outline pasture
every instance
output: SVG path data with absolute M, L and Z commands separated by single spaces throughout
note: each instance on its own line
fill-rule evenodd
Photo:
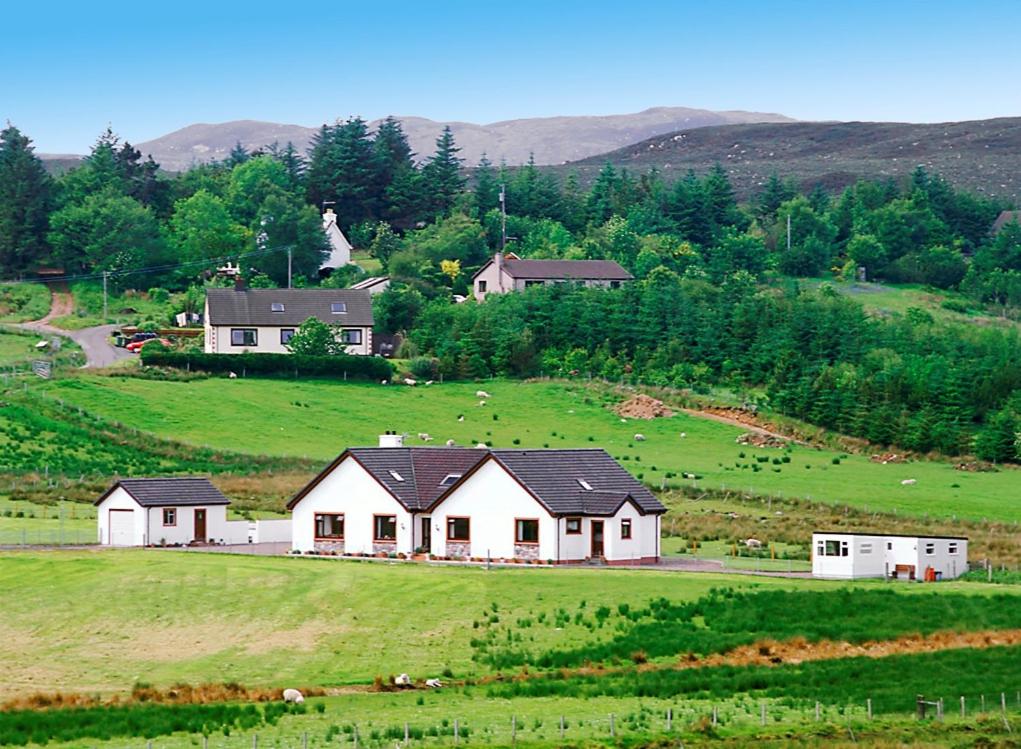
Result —
M 788 449 L 751 448 L 734 442 L 745 429 L 681 413 L 668 418 L 622 421 L 609 407 L 625 395 L 579 383 L 499 381 L 439 384 L 416 388 L 330 381 L 210 378 L 181 382 L 83 375 L 42 385 L 43 393 L 97 416 L 165 439 L 244 454 L 306 458 L 324 463 L 348 446 L 374 445 L 380 433 L 390 428 L 410 434 L 409 445 L 425 445 L 416 435 L 428 432 L 436 445 L 451 439 L 465 446 L 484 442 L 497 447 L 604 447 L 639 479 L 656 488 L 682 485 L 734 490 L 773 497 L 795 497 L 910 515 L 1012 522 L 1021 519 L 1021 510 L 1015 501 L 1021 473 L 1012 467 L 993 472 L 958 472 L 950 462 L 937 461 L 879 464 L 862 455 L 849 455 L 832 450 L 792 444 Z M 480 388 L 492 394 L 483 407 L 474 393 Z M 645 435 L 645 441 L 634 441 L 636 432 Z

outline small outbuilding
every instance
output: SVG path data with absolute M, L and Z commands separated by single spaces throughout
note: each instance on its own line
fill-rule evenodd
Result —
M 207 478 L 201 477 L 123 478 L 112 485 L 95 503 L 97 510 L 98 541 L 101 545 L 124 546 L 169 545 L 201 543 L 221 543 L 230 536 L 225 511 L 230 502 Z
M 879 578 L 927 582 L 957 578 L 968 570 L 968 539 L 964 537 L 918 536 L 841 532 L 814 532 L 812 539 L 812 575 L 817 578 L 842 579 Z

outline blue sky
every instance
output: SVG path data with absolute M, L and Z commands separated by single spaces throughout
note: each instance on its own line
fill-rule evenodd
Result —
M 19 0 L 5 5 L 0 21 L 0 115 L 26 131 L 41 152 L 83 152 L 108 124 L 129 141 L 141 142 L 192 123 L 252 119 L 311 125 L 358 113 L 368 119 L 391 114 L 480 122 L 534 116 L 620 113 L 667 105 L 780 112 L 797 118 L 938 121 L 1021 115 L 1021 46 L 1017 42 L 1017 3 L 991 0 L 910 2 L 859 0 L 837 3 L 784 0 L 753 2 L 684 2 L 533 0 L 424 2 L 332 0 L 324 3 L 149 2 L 62 3 Z

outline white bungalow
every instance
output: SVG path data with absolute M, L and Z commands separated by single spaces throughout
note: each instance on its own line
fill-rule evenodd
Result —
M 332 208 L 327 208 L 323 215 L 323 229 L 330 246 L 329 254 L 322 264 L 320 270 L 325 271 L 332 270 L 352 263 L 351 255 L 353 247 L 348 240 L 338 225 L 336 214 Z
M 964 537 L 916 536 L 838 532 L 814 532 L 812 539 L 812 577 L 836 579 L 885 578 L 890 579 L 928 581 L 943 580 L 956 578 L 968 570 L 968 539 Z
M 389 447 L 347 449 L 290 501 L 295 552 L 327 552 L 365 554 L 426 552 L 450 558 L 551 560 L 560 563 L 598 560 L 613 565 L 658 563 L 660 553 L 660 519 L 665 510 L 651 492 L 601 449 L 523 450 L 426 447 L 406 448 L 392 434 L 380 440 Z
M 108 489 L 95 503 L 97 510 L 98 542 L 103 545 L 122 546 L 166 545 L 217 542 L 221 543 L 231 535 L 226 518 L 226 509 L 230 501 L 205 478 L 199 477 L 121 479 Z

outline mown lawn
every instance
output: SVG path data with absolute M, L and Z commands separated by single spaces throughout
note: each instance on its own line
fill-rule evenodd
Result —
M 445 668 L 460 678 L 489 668 L 473 661 L 472 639 L 483 633 L 473 623 L 496 617 L 515 632 L 517 620 L 562 608 L 576 613 L 584 600 L 586 610 L 646 605 L 653 597 L 692 601 L 715 587 L 833 589 L 829 582 L 648 571 L 563 569 L 491 570 L 277 557 L 256 557 L 162 550 L 97 550 L 89 552 L 0 552 L 0 590 L 4 590 L 0 618 L 0 661 L 6 665 L 0 696 L 37 691 L 126 691 L 137 680 L 165 687 L 179 680 L 194 683 L 234 680 L 250 686 L 329 685 L 370 682 L 374 676 L 406 672 L 420 678 L 440 675 Z M 526 644 L 539 650 L 577 647 L 591 641 L 596 633 L 573 623 L 561 627 L 539 626 L 526 630 Z
M 685 484 L 799 498 L 909 514 L 1011 521 L 1021 520 L 1021 508 L 1016 501 L 1021 473 L 1011 468 L 989 473 L 958 472 L 948 461 L 881 465 L 863 457 L 797 445 L 788 450 L 747 448 L 734 442 L 744 429 L 684 414 L 648 421 L 622 420 L 607 407 L 616 397 L 584 386 L 549 382 L 492 381 L 484 384 L 452 383 L 415 388 L 324 381 L 214 378 L 189 382 L 170 382 L 123 378 L 82 376 L 45 384 L 47 393 L 92 413 L 162 437 L 244 453 L 304 457 L 326 462 L 348 446 L 375 445 L 378 434 L 390 428 L 410 434 L 409 445 L 425 445 L 416 435 L 427 432 L 438 446 L 450 438 L 465 446 L 487 441 L 498 447 L 603 447 L 642 480 L 655 487 Z M 481 388 L 492 395 L 482 407 L 474 393 Z M 684 472 L 698 476 L 694 481 L 681 478 Z M 647 438 L 636 443 L 636 432 Z

